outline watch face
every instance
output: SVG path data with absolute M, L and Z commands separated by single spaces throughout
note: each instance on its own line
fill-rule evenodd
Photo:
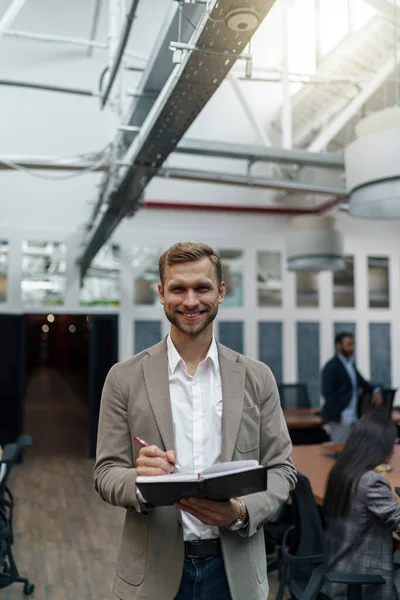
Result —
M 243 526 L 244 522 L 242 519 L 238 519 L 233 525 L 231 525 L 230 529 L 231 531 L 235 531 L 239 529 Z

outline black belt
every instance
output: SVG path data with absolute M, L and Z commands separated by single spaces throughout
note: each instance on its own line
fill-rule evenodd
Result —
M 197 557 L 216 556 L 222 554 L 220 538 L 214 538 L 214 539 L 187 541 L 185 543 L 185 555 L 188 556 Z

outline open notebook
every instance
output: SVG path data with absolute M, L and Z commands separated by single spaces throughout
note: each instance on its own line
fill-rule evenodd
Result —
M 155 506 L 171 505 L 183 498 L 205 498 L 217 501 L 225 501 L 232 498 L 267 490 L 267 468 L 259 464 L 254 460 L 221 463 L 217 464 L 205 470 L 199 474 L 175 473 L 161 476 L 137 477 L 136 484 L 146 501 Z

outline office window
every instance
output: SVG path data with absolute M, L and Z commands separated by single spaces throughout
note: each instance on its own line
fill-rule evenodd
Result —
M 257 253 L 257 280 L 258 302 L 258 307 L 280 307 L 282 303 L 282 256 L 280 252 L 261 251 Z
M 318 308 L 319 304 L 319 296 L 318 273 L 310 271 L 300 271 L 296 273 L 296 304 L 298 308 Z
M 230 322 L 221 321 L 219 324 L 219 340 L 222 344 L 235 351 L 239 353 L 243 353 L 244 349 L 244 326 L 243 322 Z
M 121 250 L 119 245 L 115 244 L 105 244 L 95 257 L 85 276 L 81 290 L 80 303 L 83 306 L 103 306 L 118 307 L 120 303 L 120 258 Z
M 350 256 L 345 257 L 345 269 L 333 273 L 333 306 L 336 308 L 355 308 L 355 297 L 354 274 L 354 257 Z
M 221 258 L 222 266 L 222 277 L 226 284 L 226 294 L 223 307 L 243 307 L 243 279 L 244 263 L 243 251 L 238 249 L 220 249 L 218 252 Z
M 390 301 L 389 296 L 389 257 L 368 257 L 368 279 L 369 301 L 369 308 L 389 308 Z
M 319 323 L 315 322 L 297 322 L 297 350 L 298 372 L 298 382 L 307 384 L 309 395 L 313 406 L 319 406 L 320 388 L 320 336 Z
M 0 303 L 3 303 L 7 301 L 7 296 L 8 274 L 8 242 L 4 240 L 0 240 Z
M 283 333 L 282 322 L 258 322 L 259 342 L 259 360 L 263 362 L 269 366 L 277 382 L 282 384 L 283 378 L 283 356 L 282 335 Z
M 159 300 L 158 291 L 157 287 L 159 282 L 158 261 L 162 252 L 159 247 L 143 246 L 134 246 L 132 253 L 133 285 L 134 285 L 134 304 L 139 305 L 159 305 Z
M 162 321 L 135 320 L 134 325 L 134 353 L 138 353 L 160 342 L 162 338 Z
M 45 306 L 63 305 L 65 296 L 66 284 L 66 245 L 60 242 L 40 241 L 23 241 L 22 246 L 22 273 L 21 288 L 22 304 L 25 306 Z
M 370 367 L 371 381 L 378 385 L 385 387 L 391 387 L 391 328 L 390 323 L 370 323 L 369 326 L 370 348 Z

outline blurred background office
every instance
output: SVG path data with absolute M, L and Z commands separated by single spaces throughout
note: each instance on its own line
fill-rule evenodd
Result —
M 161 340 L 169 329 L 157 296 L 159 254 L 176 241 L 198 240 L 220 251 L 228 293 L 216 320 L 216 338 L 231 348 L 270 365 L 280 387 L 293 441 L 304 443 L 327 441 L 319 413 L 290 413 L 290 409 L 320 407 L 320 368 L 333 356 L 335 335 L 341 331 L 355 333 L 357 366 L 364 376 L 389 390 L 400 386 L 400 323 L 399 168 L 400 138 L 399 76 L 400 2 L 393 0 L 133 0 L 54 1 L 0 0 L 1 102 L 0 129 L 0 445 L 10 444 L 24 431 L 32 435 L 33 445 L 15 478 L 15 494 L 23 501 L 28 484 L 39 486 L 48 467 L 65 504 L 75 475 L 83 487 L 81 501 L 98 508 L 90 490 L 101 388 L 109 366 Z M 105 540 L 118 516 L 103 506 L 98 521 L 109 522 L 90 549 L 112 556 Z M 35 566 L 36 584 L 52 586 L 52 599 L 70 597 L 58 587 L 63 572 L 50 579 Z M 96 585 L 95 577 L 83 583 L 82 600 L 89 598 Z M 106 576 L 95 595 L 109 597 Z M 62 468 L 70 476 L 64 480 L 56 473 Z M 21 526 L 26 532 L 30 515 Z

